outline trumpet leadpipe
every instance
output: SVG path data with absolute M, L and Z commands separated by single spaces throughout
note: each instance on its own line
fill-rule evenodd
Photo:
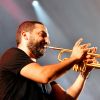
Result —
M 55 50 L 66 50 L 68 52 L 72 52 L 72 50 L 71 49 L 67 49 L 55 47 L 51 46 L 46 46 L 49 48 Z
M 55 50 L 65 50 L 67 52 L 72 52 L 72 50 L 70 49 L 66 49 L 57 47 L 49 46 L 45 46 L 48 48 Z M 100 58 L 100 54 L 90 53 L 86 53 L 89 55 L 91 55 L 97 58 Z

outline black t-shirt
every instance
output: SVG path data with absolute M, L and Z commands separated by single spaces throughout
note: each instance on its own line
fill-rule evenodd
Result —
M 33 62 L 28 56 L 25 52 L 17 48 L 12 48 L 8 50 L 7 50 L 0 59 L 0 100 L 53 100 L 51 90 L 52 92 L 51 85 L 49 84 L 43 84 L 37 83 L 34 81 L 28 79 L 20 75 L 20 70 L 26 65 Z

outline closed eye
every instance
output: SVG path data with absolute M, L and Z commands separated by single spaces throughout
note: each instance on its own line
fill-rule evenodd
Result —
M 47 33 L 45 31 L 41 31 L 40 33 L 39 31 L 39 35 L 43 37 L 47 37 Z

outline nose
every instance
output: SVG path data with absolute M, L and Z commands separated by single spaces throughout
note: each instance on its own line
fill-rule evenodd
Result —
M 45 37 L 45 42 L 49 45 L 50 44 L 50 40 L 49 37 Z

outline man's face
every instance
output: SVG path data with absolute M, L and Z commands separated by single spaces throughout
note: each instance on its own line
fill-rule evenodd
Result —
M 44 53 L 46 48 L 44 47 L 50 43 L 48 33 L 46 27 L 40 24 L 35 24 L 35 28 L 33 30 L 30 34 L 30 36 L 27 46 L 29 49 L 33 54 L 33 56 L 34 54 L 36 58 L 41 58 L 39 57 L 43 56 Z

